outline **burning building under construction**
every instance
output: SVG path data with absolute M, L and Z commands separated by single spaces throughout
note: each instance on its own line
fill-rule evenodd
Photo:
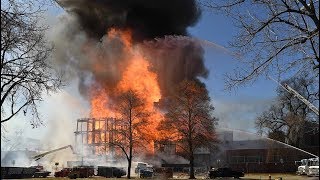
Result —
M 111 155 L 115 154 L 115 149 L 114 142 L 116 137 L 120 137 L 116 130 L 124 127 L 114 118 L 83 118 L 77 120 L 77 128 L 75 132 L 75 143 L 77 145 L 77 149 L 80 153 L 84 149 L 90 150 L 92 154 L 102 154 Z
M 124 143 L 124 133 L 120 133 L 127 128 L 125 124 L 121 121 L 120 121 L 115 118 L 82 118 L 77 120 L 75 135 L 75 140 L 76 148 L 78 152 L 82 152 L 85 150 L 90 154 L 100 155 L 115 156 L 121 156 L 121 151 L 118 145 Z M 174 155 L 176 152 L 176 145 L 174 142 L 166 140 L 167 141 L 157 141 L 153 142 L 154 149 L 152 153 L 164 153 L 168 155 Z
M 187 28 L 197 22 L 201 14 L 195 0 L 178 0 L 156 1 L 152 2 L 147 0 L 139 1 L 115 1 L 111 0 L 97 1 L 83 0 L 79 2 L 71 0 L 55 0 L 68 13 L 61 25 L 69 28 L 61 28 L 54 42 L 57 46 L 53 54 L 57 57 L 56 61 L 61 64 L 62 69 L 67 68 L 65 72 L 75 73 L 79 81 L 78 85 L 80 94 L 90 103 L 90 114 L 88 119 L 81 119 L 77 120 L 76 140 L 94 154 L 105 153 L 111 154 L 116 152 L 115 140 L 119 142 L 124 132 L 120 133 L 118 127 L 124 126 L 118 119 L 123 118 L 118 109 L 121 103 L 118 98 L 123 94 L 132 90 L 143 103 L 139 110 L 148 114 L 146 126 L 140 129 L 142 134 L 149 134 L 142 137 L 148 141 L 148 152 L 152 152 L 154 147 L 153 141 L 162 139 L 163 134 L 157 132 L 157 128 L 163 118 L 163 113 L 154 104 L 170 96 L 176 91 L 175 87 L 185 80 L 196 80 L 200 83 L 198 79 L 207 77 L 208 71 L 204 63 L 204 50 L 199 42 L 188 37 Z M 96 118 L 99 117 L 114 117 L 117 119 L 107 118 Z M 175 11 L 178 7 L 182 11 Z

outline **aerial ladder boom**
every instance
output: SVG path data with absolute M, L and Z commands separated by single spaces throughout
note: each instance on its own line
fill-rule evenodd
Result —
M 314 112 L 319 116 L 319 110 L 311 103 L 297 92 L 288 85 L 286 84 L 284 84 L 284 88 L 289 92 L 295 95 L 295 97 L 296 97 L 304 103 Z
M 277 83 L 287 91 L 292 94 L 300 100 L 305 104 L 315 113 L 319 116 L 319 109 L 316 107 L 306 99 L 302 96 L 296 91 L 289 86 L 288 84 L 283 84 L 285 85 L 280 84 L 280 83 L 269 76 L 269 78 L 276 82 Z
M 59 151 L 64 149 L 69 148 L 72 150 L 73 154 L 76 154 L 72 146 L 70 145 L 66 145 L 68 146 L 63 146 L 63 147 L 52 150 L 35 156 L 33 156 L 33 159 L 37 160 L 36 161 L 49 154 Z

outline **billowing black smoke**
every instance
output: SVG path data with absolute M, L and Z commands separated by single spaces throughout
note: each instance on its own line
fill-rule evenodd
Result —
M 203 49 L 198 42 L 188 38 L 184 38 L 173 36 L 165 36 L 164 38 L 158 39 L 155 41 L 151 41 L 144 43 L 144 47 L 148 50 L 144 51 L 148 54 L 149 59 L 153 65 L 154 69 L 159 77 L 159 85 L 161 89 L 161 92 L 164 97 L 171 94 L 171 91 L 175 89 L 175 86 L 185 79 L 192 80 L 196 80 L 197 77 L 202 77 L 206 78 L 209 73 L 204 64 L 203 59 L 204 50 Z
M 91 74 L 90 78 L 102 85 L 102 87 L 114 88 L 121 78 L 121 74 L 123 67 L 127 62 L 123 57 L 127 55 L 120 42 L 113 39 L 104 38 L 108 31 L 112 28 L 125 30 L 130 29 L 133 40 L 140 48 L 144 49 L 144 54 L 152 65 L 151 70 L 157 74 L 161 92 L 163 98 L 169 95 L 176 85 L 185 79 L 193 80 L 199 77 L 207 77 L 208 71 L 205 67 L 203 59 L 204 51 L 200 44 L 190 38 L 184 37 L 188 35 L 187 28 L 195 24 L 199 18 L 201 13 L 195 0 L 58 0 L 58 2 L 68 13 L 70 17 L 75 17 L 76 25 L 67 22 L 63 27 L 61 32 L 56 32 L 59 38 L 55 37 L 54 40 L 57 44 L 56 57 L 65 68 L 73 66 L 80 79 L 79 88 L 81 93 L 86 96 L 91 84 L 86 81 L 88 74 Z M 82 32 L 86 33 L 86 39 L 81 36 Z M 95 64 L 99 64 L 98 71 Z
M 194 0 L 58 0 L 59 4 L 69 11 L 77 16 L 81 26 L 91 37 L 100 38 L 105 35 L 109 28 L 130 28 L 132 31 L 134 40 L 137 41 L 158 37 L 162 37 L 165 35 L 187 35 L 186 28 L 196 23 L 201 13 Z

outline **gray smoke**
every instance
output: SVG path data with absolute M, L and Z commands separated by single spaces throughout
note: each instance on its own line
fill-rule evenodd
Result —
M 194 39 L 188 37 L 174 36 L 166 36 L 163 38 L 155 39 L 155 40 L 144 43 L 144 47 L 148 50 L 145 51 L 150 60 L 153 65 L 154 70 L 157 74 L 159 78 L 159 83 L 161 90 L 162 95 L 165 97 L 171 93 L 175 86 L 185 79 L 192 80 L 196 79 L 198 77 L 202 77 L 206 78 L 209 73 L 204 64 L 203 57 L 204 51 L 199 42 Z
M 123 49 L 124 45 L 119 38 L 109 39 L 105 35 L 111 27 L 124 30 L 131 29 L 133 42 L 144 50 L 145 55 L 152 65 L 151 70 L 157 73 L 159 81 L 162 97 L 169 95 L 173 87 L 184 79 L 196 79 L 199 77 L 207 77 L 209 71 L 204 67 L 203 57 L 204 51 L 200 44 L 188 38 L 178 38 L 172 35 L 177 35 L 188 36 L 187 27 L 194 25 L 199 18 L 201 13 L 194 0 L 164 0 L 160 1 L 144 0 L 58 0 L 59 5 L 64 7 L 68 14 L 62 17 L 60 24 L 56 26 L 52 38 L 56 48 L 54 56 L 58 64 L 70 74 L 79 78 L 79 89 L 81 94 L 88 98 L 90 88 L 108 88 L 109 95 L 121 78 L 121 71 L 126 67 L 128 54 Z

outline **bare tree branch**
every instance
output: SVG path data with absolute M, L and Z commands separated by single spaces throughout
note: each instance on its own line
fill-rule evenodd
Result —
M 116 97 L 115 110 L 120 114 L 121 118 L 117 120 L 120 124 L 124 125 L 122 128 L 115 130 L 115 133 L 119 135 L 118 139 L 113 144 L 121 149 L 125 155 L 128 163 L 127 178 L 131 179 L 131 175 L 130 171 L 132 163 L 133 155 L 133 151 L 134 149 L 143 147 L 143 142 L 148 141 L 144 137 L 148 136 L 142 132 L 141 129 L 148 124 L 147 118 L 149 117 L 149 113 L 145 109 L 144 104 L 144 100 L 139 98 L 134 91 L 129 90 L 128 92 L 121 93 L 117 99 Z
M 61 81 L 61 76 L 51 67 L 50 54 L 53 47 L 47 42 L 44 34 L 47 28 L 47 27 L 40 25 L 39 21 L 43 11 L 41 2 L 29 2 L 12 0 L 2 3 L 1 10 L 1 112 L 1 123 L 7 122 L 18 114 L 22 109 L 25 113 L 29 109 L 31 109 L 33 119 L 30 123 L 36 128 L 41 122 L 37 109 L 37 102 L 42 101 L 41 95 L 45 91 L 48 93 L 56 91 L 62 84 Z
M 221 1 L 211 0 L 201 4 L 205 7 L 226 14 L 233 19 L 237 27 L 239 28 L 239 32 L 230 44 L 238 53 L 243 55 L 244 59 L 239 59 L 239 62 L 243 63 L 243 68 L 226 75 L 226 89 L 230 89 L 254 81 L 260 76 L 274 74 L 278 76 L 287 75 L 312 71 L 316 79 L 319 75 L 319 7 L 319 3 L 314 3 L 314 0 L 306 1 L 302 0 L 296 1 L 283 0 L 255 1 Z M 277 70 L 272 67 L 277 66 Z
M 310 129 L 314 129 L 313 132 L 318 132 L 319 121 L 314 120 L 319 120 L 316 114 L 312 111 L 302 102 L 292 94 L 288 92 L 281 87 L 279 87 L 277 91 L 278 93 L 278 98 L 276 103 L 272 105 L 269 109 L 263 112 L 255 121 L 256 127 L 260 133 L 264 132 L 268 135 L 274 138 L 280 138 L 277 139 L 300 148 L 302 149 L 303 143 L 299 137 L 303 137 L 304 133 L 310 132 Z M 305 73 L 297 78 L 292 78 L 282 82 L 287 84 L 298 92 L 310 102 L 315 104 L 319 104 L 319 100 L 318 89 L 314 82 L 315 80 L 311 78 Z
M 165 109 L 167 112 L 164 120 L 160 124 L 159 128 L 161 131 L 165 131 L 169 132 L 174 135 L 173 141 L 177 142 L 179 147 L 183 150 L 187 157 L 190 161 L 190 178 L 194 178 L 194 152 L 196 148 L 204 147 L 211 148 L 214 142 L 216 142 L 216 138 L 214 129 L 214 125 L 217 119 L 212 116 L 213 107 L 210 103 L 210 98 L 207 91 L 202 83 L 198 81 L 189 81 L 185 80 L 176 88 L 175 92 L 168 100 L 169 103 Z

